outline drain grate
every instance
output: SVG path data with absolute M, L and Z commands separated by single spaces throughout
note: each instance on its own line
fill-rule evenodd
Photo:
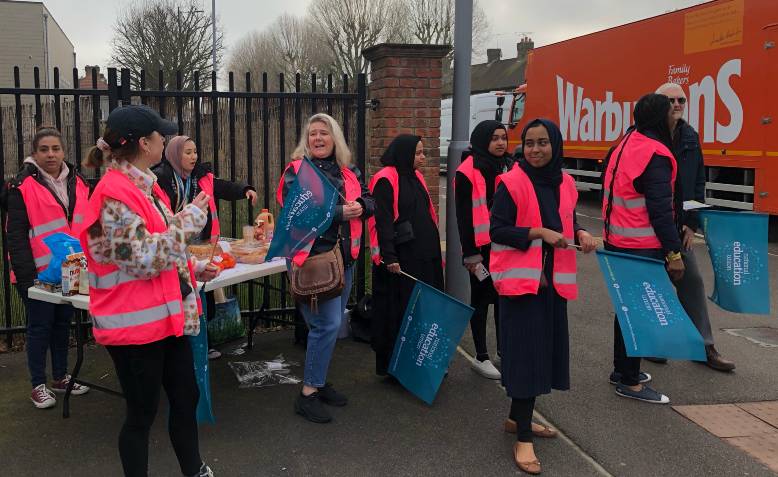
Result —
M 778 328 L 768 327 L 750 327 L 752 328 L 730 329 L 723 329 L 723 331 L 732 335 L 744 338 L 753 343 L 763 347 L 774 348 L 778 348 Z

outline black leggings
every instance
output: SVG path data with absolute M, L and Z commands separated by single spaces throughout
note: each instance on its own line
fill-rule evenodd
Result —
M 517 440 L 520 442 L 533 443 L 532 424 L 532 419 L 536 397 L 530 397 L 532 398 L 522 399 L 512 398 L 510 413 L 509 417 L 516 422 L 517 428 Z
M 160 398 L 161 388 L 165 389 L 170 404 L 168 428 L 170 438 L 183 475 L 197 475 L 202 463 L 199 452 L 198 431 L 196 419 L 196 409 L 199 398 L 199 392 L 195 378 L 192 351 L 187 337 L 169 337 L 162 340 L 144 345 L 106 346 L 115 366 L 127 406 L 127 415 L 119 436 L 119 451 L 125 476 L 146 476 L 148 472 L 148 458 L 149 432 L 155 418 Z
M 470 325 L 476 352 L 476 358 L 481 361 L 489 358 L 487 346 L 487 320 L 489 305 L 494 304 L 494 314 L 497 348 L 498 346 L 497 354 L 500 355 L 499 342 L 499 307 L 498 302 L 495 298 L 492 291 L 486 289 L 483 284 L 473 285 L 473 281 L 471 278 L 471 306 L 475 309 L 470 321 Z

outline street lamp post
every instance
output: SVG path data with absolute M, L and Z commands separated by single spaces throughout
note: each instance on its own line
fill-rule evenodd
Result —
M 454 55 L 454 67 L 452 113 L 452 135 L 448 150 L 447 165 L 446 209 L 446 261 L 445 276 L 447 293 L 465 303 L 469 302 L 469 284 L 468 273 L 462 264 L 461 245 L 457 225 L 454 191 L 454 180 L 461 155 L 468 145 L 470 96 L 471 85 L 470 70 L 472 43 L 473 0 L 456 0 L 455 8 Z
M 217 73 L 218 77 L 218 71 L 216 55 L 216 34 L 217 36 L 216 29 L 216 13 L 215 15 L 216 7 L 216 0 L 212 0 L 212 53 L 213 71 Z

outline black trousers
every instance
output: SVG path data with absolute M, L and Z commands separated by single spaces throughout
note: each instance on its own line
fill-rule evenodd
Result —
M 183 475 L 197 475 L 202 462 L 199 452 L 198 431 L 196 419 L 196 409 L 199 398 L 199 392 L 195 377 L 192 351 L 187 337 L 169 337 L 162 340 L 144 345 L 106 346 L 115 366 L 127 406 L 127 415 L 119 436 L 119 451 L 125 475 L 134 477 L 148 475 L 148 457 L 149 433 L 157 412 L 161 391 L 164 386 L 170 406 L 168 428 L 170 438 Z
M 641 362 L 641 357 L 627 357 L 626 348 L 617 315 L 614 315 L 614 355 L 613 362 L 615 371 L 621 374 L 621 378 L 620 383 L 627 386 L 635 386 L 639 384 L 639 378 Z
M 622 331 L 616 315 L 614 315 L 614 336 L 613 363 L 615 370 L 621 374 L 621 384 L 628 386 L 635 386 L 639 384 L 639 378 L 641 359 L 637 357 L 632 358 L 627 356 Z M 665 260 L 662 251 L 658 249 L 625 249 L 613 246 L 605 242 L 605 250 L 630 254 L 660 260 Z

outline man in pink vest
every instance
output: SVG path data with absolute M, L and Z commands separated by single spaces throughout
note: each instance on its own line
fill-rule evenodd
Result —
M 487 346 L 487 316 L 490 303 L 494 305 L 494 313 L 497 348 L 497 355 L 500 356 L 499 339 L 499 303 L 492 279 L 479 274 L 489 270 L 490 260 L 491 240 L 489 236 L 489 215 L 498 176 L 510 170 L 514 165 L 514 159 L 507 152 L 507 132 L 503 124 L 494 120 L 487 120 L 477 124 L 470 137 L 470 148 L 462 153 L 463 162 L 457 169 L 454 183 L 457 223 L 462 248 L 463 262 L 469 273 L 471 297 L 470 304 L 475 310 L 470 322 L 471 331 L 475 348 L 475 357 L 471 364 L 471 368 L 480 375 L 489 379 L 500 379 L 500 373 L 491 360 Z
M 676 160 L 669 148 L 671 140 L 668 120 L 671 104 L 665 95 L 649 94 L 639 100 L 634 109 L 635 128 L 629 131 L 611 154 L 605 173 L 602 209 L 604 224 L 603 235 L 606 249 L 643 256 L 666 261 L 669 275 L 675 281 L 681 279 L 685 269 L 681 254 L 681 242 L 676 225 L 676 212 L 683 207 L 674 191 L 677 172 Z M 652 378 L 649 374 L 640 371 L 640 358 L 628 358 L 618 318 L 614 321 L 614 369 L 608 381 L 616 385 L 616 395 L 649 403 L 668 404 L 669 398 L 646 385 Z

